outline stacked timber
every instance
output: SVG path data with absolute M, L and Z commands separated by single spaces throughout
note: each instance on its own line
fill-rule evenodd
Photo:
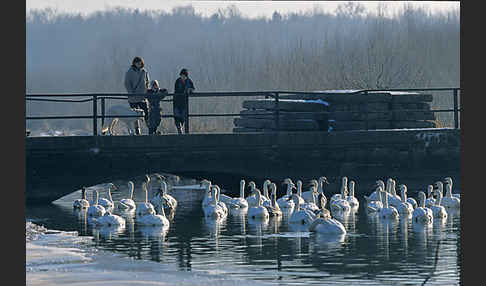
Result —
M 436 128 L 435 115 L 431 110 L 432 95 L 428 94 L 405 92 L 374 92 L 353 94 L 354 90 L 337 90 L 335 91 L 327 91 L 305 94 L 291 94 L 281 95 L 278 105 L 280 130 L 297 131 L 332 131 L 379 129 Z M 235 126 L 233 132 L 244 132 L 269 131 L 276 130 L 276 102 L 272 99 L 261 99 L 243 101 L 243 109 L 240 113 L 240 118 L 235 118 L 234 122 Z
M 272 99 L 258 99 L 254 100 L 249 100 L 242 102 L 245 109 L 240 112 L 240 118 L 234 118 L 235 127 L 232 132 L 249 132 L 283 130 L 286 131 L 303 131 L 328 130 L 328 103 L 324 101 L 320 100 L 283 99 L 278 101 L 278 109 L 276 102 Z

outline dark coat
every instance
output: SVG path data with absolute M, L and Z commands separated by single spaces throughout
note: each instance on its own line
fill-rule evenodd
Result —
M 146 97 L 149 103 L 147 125 L 149 129 L 149 134 L 154 134 L 160 123 L 161 119 L 162 111 L 160 105 L 160 101 L 166 97 L 168 93 L 166 89 L 160 89 L 156 91 L 149 89 L 147 93 Z
M 194 85 L 191 79 L 187 78 L 184 84 L 182 80 L 179 76 L 175 83 L 173 101 L 173 108 L 183 109 L 187 109 L 187 94 L 186 92 L 188 88 L 190 88 L 195 89 Z

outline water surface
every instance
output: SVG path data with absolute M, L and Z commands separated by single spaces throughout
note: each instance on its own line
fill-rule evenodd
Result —
M 97 228 L 87 223 L 83 216 L 72 209 L 72 201 L 80 196 L 79 190 L 47 206 L 26 206 L 26 219 L 51 229 L 78 231 L 81 236 L 93 236 L 94 247 L 138 259 L 154 261 L 175 266 L 180 270 L 224 275 L 241 279 L 251 279 L 279 285 L 298 285 L 347 284 L 352 283 L 417 285 L 428 279 L 427 285 L 459 284 L 460 268 L 460 218 L 458 212 L 450 212 L 446 221 L 434 221 L 433 226 L 428 228 L 418 227 L 406 219 L 387 221 L 368 215 L 364 209 L 364 202 L 360 199 L 360 209 L 348 216 L 338 218 L 349 232 L 344 236 L 324 236 L 308 232 L 306 228 L 289 225 L 286 217 L 279 220 L 271 219 L 267 222 L 254 221 L 247 218 L 245 212 L 233 212 L 221 223 L 205 220 L 200 204 L 202 193 L 196 190 L 182 190 L 171 193 L 180 202 L 173 216 L 169 230 L 165 232 L 157 228 L 141 227 L 129 221 L 125 228 Z M 127 196 L 127 187 L 118 183 L 119 190 L 112 193 L 115 201 Z M 143 201 L 143 196 L 139 189 L 141 184 L 136 184 L 136 201 Z M 106 197 L 105 185 L 98 185 L 101 197 Z M 434 268 L 437 253 L 437 264 Z

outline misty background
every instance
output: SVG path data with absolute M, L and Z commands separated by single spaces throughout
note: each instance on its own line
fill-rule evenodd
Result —
M 192 6 L 176 7 L 170 13 L 162 11 L 142 11 L 120 7 L 84 16 L 74 14 L 56 13 L 52 9 L 32 10 L 26 14 L 26 93 L 73 93 L 94 92 L 125 93 L 124 76 L 134 56 L 142 56 L 152 79 L 157 79 L 162 87 L 172 92 L 181 67 L 188 68 L 197 91 L 253 91 L 276 90 L 309 91 L 336 89 L 460 87 L 460 9 L 437 13 L 403 4 L 393 17 L 386 17 L 388 6 L 379 6 L 377 12 L 371 13 L 358 3 L 350 2 L 339 6 L 333 14 L 324 12 L 317 7 L 306 12 L 284 14 L 274 13 L 272 18 L 245 18 L 235 5 L 222 9 L 208 18 L 197 14 Z M 26 102 L 26 116 L 57 115 L 91 115 L 92 103 L 72 103 Z M 247 98 L 205 98 L 190 100 L 190 113 L 238 113 L 242 108 L 241 102 Z M 26 120 L 26 127 L 31 130 L 62 129 L 91 129 L 91 120 L 72 120 Z M 233 118 L 191 118 L 191 132 L 229 132 L 233 127 Z M 442 96 L 435 92 L 433 108 L 452 108 L 452 96 Z M 437 114 L 442 126 L 452 126 L 452 114 Z M 172 119 L 163 119 L 161 128 L 167 132 L 175 132 Z M 165 114 L 172 114 L 172 104 L 166 103 L 161 105 Z M 128 104 L 122 100 L 111 101 L 107 104 Z

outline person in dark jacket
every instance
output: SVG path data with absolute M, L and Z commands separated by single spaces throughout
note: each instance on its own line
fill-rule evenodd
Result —
M 143 116 L 146 123 L 148 119 L 148 103 L 146 100 L 144 95 L 147 91 L 149 87 L 150 79 L 148 71 L 145 69 L 144 62 L 142 58 L 137 56 L 133 59 L 132 64 L 128 70 L 125 75 L 124 84 L 127 91 L 129 93 L 128 97 L 128 101 L 130 108 L 143 109 Z M 137 120 L 135 128 L 137 134 L 141 134 L 138 126 L 138 122 Z
M 166 89 L 160 89 L 159 84 L 157 80 L 153 80 L 151 83 L 151 89 L 148 90 L 147 95 L 147 99 L 149 103 L 148 115 L 148 119 L 147 124 L 149 130 L 149 134 L 156 134 L 158 126 L 160 125 L 161 120 L 162 110 L 160 106 L 160 101 L 163 100 L 168 93 Z
M 179 134 L 183 134 L 185 121 L 188 113 L 188 94 L 194 91 L 195 87 L 192 81 L 189 77 L 188 69 L 183 68 L 180 72 L 180 77 L 176 80 L 174 89 L 173 104 L 173 109 L 175 125 Z

